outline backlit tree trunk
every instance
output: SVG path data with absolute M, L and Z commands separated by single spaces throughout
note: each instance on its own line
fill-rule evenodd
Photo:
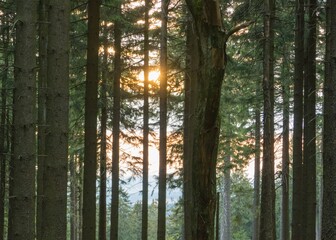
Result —
M 168 77 L 167 75 L 168 69 L 167 59 L 168 61 L 167 43 L 168 31 L 167 27 L 168 23 L 168 10 L 169 0 L 161 0 L 161 29 L 160 52 L 160 114 L 160 138 L 159 157 L 160 161 L 159 168 L 159 187 L 158 210 L 158 223 L 157 240 L 166 240 L 166 175 L 167 153 L 167 83 Z
M 273 61 L 274 55 L 273 51 L 274 39 L 273 27 L 274 15 L 274 8 L 275 4 L 274 0 L 264 0 L 264 46 L 263 75 L 263 85 L 264 107 L 264 115 L 263 119 L 264 125 L 263 148 L 263 157 L 262 180 L 260 215 L 260 227 L 259 240 L 275 240 L 275 197 L 274 174 L 274 128 L 273 105 L 274 97 L 274 79 Z
M 114 64 L 114 71 L 113 94 L 113 132 L 112 167 L 112 191 L 111 214 L 111 225 L 110 240 L 118 240 L 119 211 L 119 159 L 120 161 L 119 152 L 120 154 L 119 147 L 120 123 L 120 90 L 121 68 L 121 50 L 122 52 L 121 43 L 122 32 L 121 29 L 121 24 L 120 20 L 116 19 L 114 23 L 114 47 L 115 51 Z M 116 13 L 119 19 L 121 16 L 121 4 L 117 2 L 116 7 Z

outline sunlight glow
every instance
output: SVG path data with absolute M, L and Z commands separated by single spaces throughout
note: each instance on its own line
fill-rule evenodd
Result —
M 155 70 L 151 70 L 149 73 L 149 81 L 159 81 L 160 71 L 157 69 L 153 69 Z M 144 81 L 144 73 L 142 70 L 138 75 L 138 79 L 142 81 Z

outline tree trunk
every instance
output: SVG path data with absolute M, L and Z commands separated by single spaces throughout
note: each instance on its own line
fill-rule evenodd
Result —
M 168 78 L 167 73 L 168 63 L 167 65 L 168 55 L 167 49 L 168 25 L 168 9 L 169 1 L 165 0 L 161 0 L 161 29 L 160 52 L 160 94 L 160 125 L 159 162 L 159 186 L 158 209 L 158 219 L 157 240 L 166 240 L 166 175 L 167 153 L 167 84 Z
M 260 211 L 260 159 L 261 161 L 260 153 L 261 147 L 260 149 L 261 141 L 261 116 L 259 103 L 257 101 L 255 112 L 255 153 L 254 174 L 254 188 L 253 209 L 254 218 L 253 221 L 253 234 L 252 239 L 254 240 L 258 240 L 259 238 L 259 233 Z M 260 92 L 260 83 L 261 82 L 257 81 L 256 92 L 256 96 L 258 99 Z
M 274 175 L 274 125 L 273 127 L 274 119 L 273 114 L 274 88 L 273 83 L 274 85 L 273 77 L 274 79 L 273 61 L 274 55 L 273 51 L 274 39 L 273 25 L 274 17 L 274 8 L 275 4 L 274 0 L 265 0 L 264 3 L 265 10 L 264 15 L 264 42 L 263 83 L 264 107 L 264 119 L 263 154 L 262 185 L 261 196 L 260 229 L 259 236 L 260 240 L 275 240 L 275 198 Z
M 100 147 L 100 189 L 99 194 L 100 192 L 99 199 L 99 240 L 106 240 L 106 207 L 106 178 L 107 146 L 107 138 L 106 134 L 107 128 L 107 87 L 108 65 L 108 50 L 107 27 L 105 24 L 104 29 L 104 41 L 103 46 L 104 48 L 102 66 L 102 72 L 101 95 L 101 125 L 100 130 L 101 134 Z
M 40 0 L 39 3 L 39 56 L 38 60 L 39 65 L 38 84 L 38 150 L 38 155 L 37 184 L 37 205 L 36 212 L 37 210 L 36 223 L 36 229 L 37 239 L 40 240 L 42 236 L 42 231 L 41 233 L 43 219 L 42 218 L 43 198 L 44 194 L 43 191 L 44 185 L 43 187 L 44 162 L 46 158 L 45 148 L 46 132 L 46 104 L 47 76 L 48 78 L 47 71 L 48 39 L 48 0 Z
M 142 197 L 142 240 L 147 240 L 148 238 L 148 178 L 148 146 L 149 140 L 148 142 L 149 132 L 149 18 L 150 4 L 150 0 L 145 0 L 145 13 L 144 36 L 144 79 L 144 109 L 143 116 L 144 120 L 143 139 L 143 174 Z
M 230 165 L 231 159 L 230 155 L 226 155 L 224 161 L 224 167 L 223 188 L 223 212 L 222 231 L 222 235 L 221 239 L 224 240 L 231 240 L 231 174 Z M 230 149 L 230 146 L 227 148 Z
M 98 107 L 97 103 L 98 85 L 98 59 L 99 37 L 99 2 L 94 0 L 88 0 L 88 30 L 87 51 L 86 82 L 85 105 L 85 127 L 84 160 L 84 180 L 83 203 L 83 240 L 90 240 L 95 239 L 96 233 L 96 181 L 97 159 L 97 117 Z
M 305 181 L 303 208 L 304 208 L 303 215 L 303 221 L 304 232 L 303 239 L 308 240 L 313 239 L 315 240 L 316 234 L 315 235 L 316 225 L 316 115 L 315 111 L 316 103 L 316 42 L 317 0 L 310 0 L 308 6 L 307 38 L 306 58 L 304 90 L 304 146 L 303 169 L 303 178 Z
M 336 177 L 335 173 L 336 169 L 335 155 L 336 123 L 335 119 L 336 117 L 336 110 L 335 106 L 336 100 L 336 15 L 334 14 L 336 11 L 336 2 L 332 0 L 327 0 L 327 24 L 326 35 L 327 39 L 326 43 L 325 72 L 324 95 L 324 120 L 323 143 L 323 200 L 322 223 L 322 240 L 336 240 L 336 204 L 335 206 L 336 198 Z
M 49 8 L 48 49 L 47 87 L 46 114 L 46 121 L 47 127 L 46 132 L 45 151 L 47 156 L 44 163 L 44 181 L 43 188 L 44 200 L 43 198 L 41 239 L 45 240 L 54 239 L 65 240 L 67 232 L 66 224 L 67 196 L 67 177 L 68 155 L 68 119 L 69 113 L 68 109 L 69 103 L 69 44 L 70 6 L 69 1 L 63 0 L 54 0 L 49 3 Z
M 292 212 L 292 239 L 303 240 L 302 235 L 302 217 L 303 211 L 302 207 L 303 195 L 303 190 L 302 173 L 303 169 L 302 162 L 302 134 L 303 106 L 303 85 L 304 39 L 304 0 L 296 0 L 296 20 L 295 43 L 294 83 L 294 119 L 293 126 L 294 124 L 293 137 L 293 189 Z
M 114 47 L 115 51 L 114 66 L 114 71 L 113 94 L 113 136 L 112 169 L 112 192 L 111 215 L 111 225 L 110 240 L 118 240 L 119 210 L 119 146 L 120 124 L 120 90 L 121 68 L 121 50 L 122 52 L 121 43 L 122 34 L 121 27 L 121 21 L 117 19 L 121 17 L 121 4 L 117 2 L 116 9 L 116 15 L 119 17 L 115 20 L 114 27 L 114 34 L 115 40 Z
M 193 220 L 193 215 L 192 182 L 192 159 L 193 145 L 189 143 L 193 142 L 193 115 L 196 96 L 196 86 L 198 63 L 198 56 L 197 51 L 194 50 L 197 48 L 197 41 L 195 33 L 193 30 L 193 22 L 189 19 L 187 23 L 186 38 L 186 65 L 185 84 L 184 89 L 185 93 L 184 114 L 184 147 L 183 176 L 183 180 L 184 184 L 183 187 L 184 209 L 184 240 L 193 240 L 192 224 Z
M 8 239 L 15 240 L 31 240 L 35 239 L 35 179 L 36 151 L 35 131 L 36 123 L 35 117 L 36 109 L 36 39 L 37 9 L 38 1 L 32 1 L 18 0 L 16 3 L 16 38 L 14 66 L 14 79 L 13 132 L 13 152 L 11 164 L 11 189 L 9 199 L 9 235 Z
M 77 217 L 76 213 L 77 205 L 77 193 L 76 189 L 77 185 L 76 182 L 77 180 L 75 163 L 76 165 L 75 159 L 76 155 L 73 153 L 70 157 L 69 169 L 70 173 L 70 221 L 70 240 L 77 240 L 77 231 L 76 233 Z
M 0 239 L 5 239 L 5 212 L 6 190 L 6 179 L 7 181 L 6 173 L 7 163 L 6 165 L 7 160 L 6 153 L 7 155 L 6 142 L 6 119 L 8 111 L 6 107 L 7 101 L 8 74 L 9 62 L 9 54 L 8 49 L 10 37 L 9 36 L 9 27 L 3 31 L 2 38 L 2 44 L 4 51 L 3 55 L 4 61 L 2 76 L 1 102 L 0 135 Z M 2 21 L 3 26 L 8 24 L 4 15 Z
M 281 240 L 290 240 L 289 235 L 290 231 L 289 224 L 289 170 L 289 116 L 290 112 L 289 105 L 289 84 L 287 79 L 284 76 L 282 80 L 283 82 L 282 90 L 283 108 L 283 131 L 282 154 L 282 194 L 281 217 Z M 286 63 L 287 59 L 284 57 L 284 64 Z M 283 69 L 283 72 L 288 70 Z

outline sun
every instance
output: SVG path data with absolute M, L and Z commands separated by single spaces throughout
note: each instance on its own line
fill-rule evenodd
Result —
M 157 69 L 153 70 L 152 69 L 149 73 L 149 81 L 159 82 L 157 81 L 159 81 L 160 71 Z M 142 70 L 138 75 L 138 79 L 142 81 L 144 81 L 144 73 Z

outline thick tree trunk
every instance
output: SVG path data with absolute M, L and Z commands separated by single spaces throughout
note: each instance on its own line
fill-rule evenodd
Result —
M 294 117 L 293 144 L 293 190 L 292 213 L 292 239 L 303 240 L 302 235 L 302 213 L 303 211 L 302 206 L 303 196 L 302 173 L 303 169 L 302 154 L 302 137 L 303 129 L 302 131 L 303 109 L 303 84 L 304 40 L 304 0 L 296 0 L 296 23 L 295 42 L 294 85 Z
M 31 240 L 35 239 L 35 183 L 36 147 L 35 134 L 36 122 L 35 118 L 36 108 L 36 40 L 37 9 L 38 1 L 32 1 L 18 0 L 16 3 L 16 38 L 14 68 L 14 85 L 13 128 L 13 152 L 11 164 L 11 189 L 9 199 L 9 235 L 8 239 L 15 240 Z
M 106 134 L 107 128 L 107 91 L 108 57 L 108 50 L 107 27 L 105 24 L 104 29 L 104 41 L 103 46 L 104 48 L 102 64 L 102 72 L 101 95 L 101 125 L 100 130 L 101 134 L 100 145 L 100 180 L 99 203 L 99 240 L 106 240 L 107 235 L 106 234 L 106 229 L 107 225 L 106 218 L 106 213 L 107 209 L 106 202 L 106 175 L 107 166 L 106 168 L 107 160 L 107 138 Z
M 160 160 L 159 169 L 159 187 L 158 210 L 158 219 L 157 240 L 166 240 L 166 182 L 167 146 L 167 84 L 168 78 L 167 73 L 168 63 L 167 65 L 168 55 L 167 49 L 168 17 L 168 9 L 169 1 L 165 0 L 162 0 L 161 5 L 161 29 L 160 52 L 160 116 L 160 139 L 159 148 L 160 152 L 159 156 Z
M 39 57 L 38 61 L 39 65 L 38 84 L 38 150 L 38 155 L 37 184 L 37 205 L 36 212 L 37 210 L 36 223 L 36 229 L 37 239 L 40 240 L 42 235 L 41 228 L 42 230 L 42 221 L 43 194 L 44 183 L 43 179 L 44 171 L 44 162 L 46 158 L 45 148 L 46 130 L 46 101 L 47 79 L 47 70 L 48 38 L 48 0 L 40 0 L 39 3 Z
M 323 143 L 323 199 L 322 222 L 322 240 L 336 240 L 336 204 L 335 206 L 336 198 L 336 174 L 335 176 L 336 168 L 335 154 L 336 124 L 336 67 L 336 14 L 335 16 L 336 8 L 336 2 L 332 0 L 327 0 L 327 24 L 326 35 L 327 39 L 326 48 L 325 74 L 324 93 L 324 120 Z
M 303 169 L 303 178 L 305 181 L 303 208 L 304 208 L 303 215 L 303 221 L 304 232 L 303 239 L 308 240 L 315 240 L 316 235 L 315 230 L 316 232 L 316 114 L 315 110 L 316 106 L 316 42 L 317 0 L 310 0 L 308 6 L 307 40 L 305 75 L 304 90 L 304 146 Z
M 148 170 L 148 160 L 149 154 L 148 156 L 149 139 L 148 141 L 149 133 L 149 23 L 150 0 L 145 0 L 145 13 L 144 36 L 144 64 L 143 68 L 144 74 L 144 108 L 143 117 L 144 121 L 143 124 L 144 125 L 143 132 L 143 174 L 142 197 L 142 240 L 148 240 L 148 185 L 149 181 Z
M 45 150 L 47 156 L 44 163 L 44 178 L 43 193 L 44 195 L 42 213 L 42 231 L 41 239 L 45 240 L 54 239 L 65 240 L 67 232 L 66 223 L 67 197 L 67 178 L 68 156 L 68 119 L 69 113 L 68 109 L 69 103 L 69 44 L 70 6 L 69 1 L 63 0 L 53 0 L 49 4 L 48 53 L 47 90 L 46 111 L 46 119 L 47 129 Z
M 274 125 L 273 127 L 274 119 L 273 114 L 274 88 L 273 83 L 274 85 L 273 77 L 274 79 L 273 60 L 274 56 L 273 52 L 274 36 L 273 30 L 274 12 L 275 0 L 265 0 L 264 3 L 265 10 L 264 15 L 264 43 L 263 84 L 264 106 L 264 119 L 263 154 L 262 184 L 261 197 L 260 227 L 259 240 L 275 240 L 275 198 L 274 175 Z
M 121 27 L 121 22 L 117 19 L 114 24 L 114 47 L 115 51 L 114 66 L 114 71 L 113 94 L 113 132 L 112 167 L 112 192 L 111 215 L 111 225 L 110 240 L 118 240 L 119 211 L 119 147 L 120 123 L 120 90 L 121 68 L 121 50 L 122 52 L 121 43 L 122 34 Z M 119 2 L 116 6 L 116 13 L 119 18 L 121 17 L 121 5 Z
M 95 239 L 96 233 L 96 181 L 97 159 L 97 118 L 98 108 L 97 104 L 98 84 L 98 59 L 99 37 L 99 2 L 94 0 L 88 0 L 88 30 L 87 51 L 86 82 L 85 105 L 85 127 L 84 160 L 84 180 L 83 203 L 83 240 L 90 240 Z

